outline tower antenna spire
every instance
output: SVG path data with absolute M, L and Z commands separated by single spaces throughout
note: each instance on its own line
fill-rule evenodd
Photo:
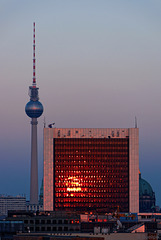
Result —
M 135 115 L 135 128 L 137 128 L 137 117 Z
M 35 42 L 35 22 L 33 22 L 33 84 L 32 84 L 35 89 L 36 87 L 36 65 L 35 50 L 35 45 L 36 47 Z

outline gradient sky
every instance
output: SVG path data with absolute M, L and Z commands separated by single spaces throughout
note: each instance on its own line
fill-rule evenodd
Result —
M 1 83 L 0 106 L 1 118 L 0 123 L 0 194 L 8 194 L 12 195 L 25 194 L 29 200 L 30 160 L 30 120 L 25 113 L 25 105 L 29 101 L 28 88 L 32 80 L 32 23 L 36 21 L 36 55 L 37 61 L 36 70 L 40 99 L 44 106 L 44 114 L 47 123 L 55 122 L 57 127 L 78 127 L 123 128 L 134 127 L 134 118 L 137 116 L 140 133 L 140 169 L 143 178 L 151 184 L 156 194 L 157 204 L 161 206 L 161 0 L 155 0 L 52 0 L 0 0 L 0 75 Z M 38 128 L 39 150 L 39 185 L 43 175 L 43 115 L 39 120 Z

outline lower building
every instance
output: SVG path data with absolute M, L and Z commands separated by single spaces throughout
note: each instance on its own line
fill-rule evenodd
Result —
M 113 214 L 81 214 L 69 212 L 61 212 L 57 211 L 53 212 L 37 212 L 13 211 L 9 211 L 8 217 L 6 219 L 5 223 L 0 221 L 1 229 L 4 229 L 4 225 L 6 224 L 5 228 L 13 234 L 15 228 L 23 233 L 18 234 L 15 239 L 58 239 L 74 239 L 74 237 L 80 237 L 77 239 L 84 239 L 85 236 L 92 237 L 103 237 L 108 236 L 104 239 L 112 239 L 117 240 L 124 239 L 128 239 L 132 240 L 134 235 L 137 237 L 140 231 L 143 234 L 145 231 L 147 235 L 155 236 L 156 232 L 160 233 L 161 225 L 160 220 L 161 214 L 149 214 L 145 213 L 144 216 L 150 216 L 146 219 L 142 220 L 143 214 L 125 213 L 117 213 L 115 217 Z M 150 238 L 141 238 L 141 236 L 135 239 L 152 239 Z M 128 234 L 132 232 L 132 236 Z M 12 223 L 17 223 L 13 225 Z M 22 226 L 22 228 L 18 227 Z M 122 233 L 122 235 L 118 234 Z
M 61 210 L 72 211 L 87 211 L 112 212 L 116 211 L 119 206 L 119 211 L 124 212 L 139 212 L 139 178 L 138 174 L 139 170 L 139 133 L 138 128 L 121 129 L 105 128 L 104 129 L 100 128 L 95 129 L 93 128 L 44 128 L 44 202 L 44 210 L 47 211 Z
M 110 234 L 110 236 L 106 233 L 89 234 L 85 234 L 77 233 L 79 234 L 63 235 L 50 235 L 46 234 L 42 235 L 34 234 L 19 234 L 13 237 L 13 240 L 61 240 L 84 240 L 125 240 L 158 240 L 158 236 L 157 233 L 116 233 Z
M 61 212 L 55 211 L 57 212 L 39 212 L 35 213 L 30 211 L 16 211 L 18 212 L 13 211 L 9 211 L 9 215 L 8 216 L 7 221 L 23 221 L 24 225 L 24 232 L 35 233 L 33 232 L 40 233 L 47 232 L 51 233 L 55 233 L 60 232 L 58 233 L 66 232 L 70 233 L 75 232 L 80 232 L 80 215 L 76 213 L 71 213 Z
M 28 200 L 26 203 L 26 210 L 29 211 L 35 212 L 38 211 L 43 211 L 43 205 L 39 204 L 30 204 L 30 203 Z
M 1 236 L 1 235 L 8 234 L 16 234 L 18 232 L 23 232 L 24 230 L 24 225 L 23 221 L 16 221 L 14 218 L 14 221 L 0 220 L 0 238 Z
M 24 196 L 5 196 L 1 195 L 0 198 L 0 216 L 5 215 L 3 216 L 7 216 L 9 210 L 26 210 L 26 197 Z

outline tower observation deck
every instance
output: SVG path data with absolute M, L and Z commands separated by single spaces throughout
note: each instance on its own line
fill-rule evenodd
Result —
M 29 91 L 30 101 L 26 104 L 25 111 L 29 118 L 30 116 L 31 120 L 31 163 L 30 182 L 30 204 L 38 204 L 38 163 L 37 144 L 37 125 L 38 123 L 37 118 L 38 118 L 42 115 L 43 111 L 43 106 L 39 100 L 38 89 L 40 89 L 36 87 L 36 68 L 35 49 L 35 23 L 33 23 L 33 81 L 32 86 L 29 86 Z

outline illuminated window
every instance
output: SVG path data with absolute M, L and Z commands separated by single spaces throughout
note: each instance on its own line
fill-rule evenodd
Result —
M 128 138 L 126 139 L 117 138 L 103 139 L 85 139 L 74 138 L 76 139 L 68 138 L 57 138 L 54 145 L 55 147 L 54 151 L 55 155 L 54 158 L 55 170 L 55 197 L 54 195 L 55 203 L 55 209 L 63 210 L 64 209 L 71 209 L 75 206 L 78 210 L 87 209 L 106 208 L 106 211 L 112 211 L 112 209 L 116 210 L 119 203 L 120 211 L 128 211 L 128 200 L 129 196 L 128 177 L 129 155 L 128 157 L 129 147 Z M 120 198 L 120 192 L 123 200 L 118 202 L 117 199 Z M 60 191 L 60 196 L 56 193 Z M 56 202 L 60 202 L 57 206 Z M 89 147 L 89 141 L 90 143 L 90 150 Z M 58 154 L 59 151 L 62 154 Z M 111 195 L 108 195 L 110 191 Z

